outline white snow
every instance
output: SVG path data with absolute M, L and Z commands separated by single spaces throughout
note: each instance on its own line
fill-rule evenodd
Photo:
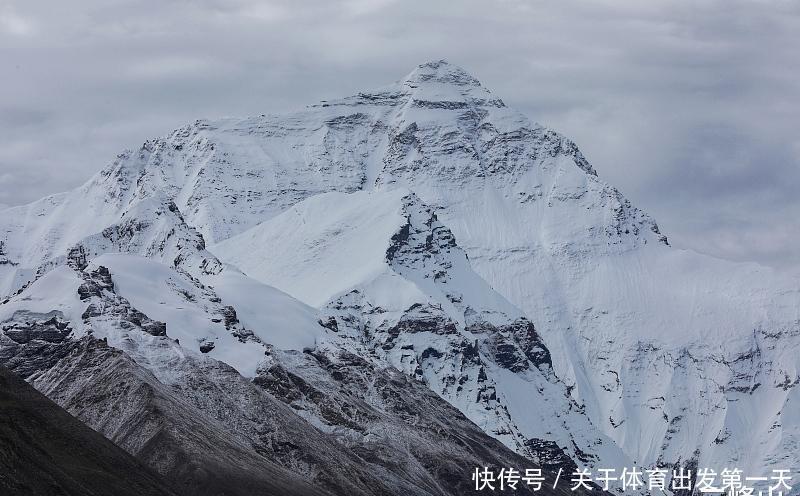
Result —
M 165 265 L 142 257 L 123 254 L 105 254 L 94 259 L 90 267 L 105 266 L 111 273 L 117 294 L 127 299 L 134 307 L 153 319 L 167 324 L 167 335 L 173 339 L 178 339 L 182 347 L 196 353 L 201 342 L 213 342 L 215 346 L 208 355 L 231 365 L 246 377 L 252 377 L 264 357 L 265 348 L 261 343 L 253 341 L 242 342 L 228 330 L 203 293 L 196 285 Z M 230 270 L 209 278 L 216 292 L 223 300 L 223 304 L 234 303 L 240 321 L 265 343 L 284 349 L 300 349 L 312 347 L 321 329 L 316 320 L 314 311 L 279 291 Z
M 68 247 L 117 223 L 143 199 L 157 197 L 175 201 L 187 224 L 201 233 L 214 252 L 252 276 L 316 307 L 356 287 L 397 315 L 411 302 L 437 302 L 462 325 L 463 306 L 527 315 L 544 337 L 556 371 L 593 424 L 639 464 L 685 460 L 700 452 L 700 464 L 745 466 L 757 473 L 800 464 L 797 405 L 800 335 L 800 279 L 752 264 L 737 264 L 665 246 L 653 220 L 598 177 L 572 142 L 505 107 L 463 71 L 445 63 L 424 64 L 399 83 L 286 115 L 196 122 L 124 154 L 79 189 L 1 212 L 0 233 L 10 263 L 0 266 L 0 293 L 9 294 L 33 276 L 40 265 L 64 256 Z M 198 311 L 170 290 L 170 260 L 162 253 L 164 265 L 153 267 L 118 260 L 121 290 L 168 322 L 168 333 L 183 333 L 189 341 L 204 337 L 224 339 L 221 327 L 192 319 Z M 227 272 L 212 283 L 258 337 L 299 348 L 312 344 L 311 316 L 300 306 L 287 304 L 287 319 L 270 324 L 259 308 L 281 308 L 281 298 Z M 404 221 L 401 199 L 409 192 L 434 210 L 469 258 L 469 266 L 458 257 L 421 258 L 409 267 L 386 264 L 386 247 Z M 537 407 L 519 396 L 518 379 L 497 378 L 515 421 Z M 232 344 L 217 352 L 251 373 L 257 359 Z M 448 264 L 449 280 L 436 282 L 431 274 Z M 34 285 L 23 294 L 48 293 L 46 286 Z M 449 301 L 447 291 L 464 297 L 461 307 Z M 284 332 L 286 321 L 296 319 L 306 323 Z M 135 274 L 140 270 L 153 275 L 160 283 Z M 169 302 L 158 304 L 168 288 Z M 158 231 L 171 232 L 166 222 Z M 78 303 L 62 300 L 63 308 Z M 7 306 L 21 304 L 16 296 Z
M 168 267 L 160 263 L 141 257 L 122 254 L 105 254 L 92 260 L 92 266 L 103 266 L 108 267 L 115 285 L 115 292 L 129 301 L 134 307 L 153 319 L 167 324 L 167 335 L 173 339 L 178 339 L 182 347 L 197 352 L 201 340 L 213 341 L 216 345 L 210 355 L 229 364 L 246 376 L 253 376 L 258 365 L 263 360 L 264 350 L 263 346 L 255 342 L 242 343 L 232 335 L 221 322 L 212 322 L 196 287 L 185 280 Z
M 312 349 L 323 330 L 318 323 L 319 318 L 315 310 L 283 292 L 246 276 L 231 268 L 228 268 L 217 275 L 209 276 L 206 280 L 223 301 L 234 304 L 240 321 L 247 329 L 251 330 L 264 342 L 270 344 L 279 349 L 290 350 Z
M 54 310 L 63 313 L 65 320 L 71 321 L 71 326 L 76 333 L 80 334 L 84 332 L 80 316 L 88 305 L 80 301 L 77 290 L 83 280 L 71 269 L 65 266 L 60 266 L 50 271 L 32 284 L 24 295 L 18 295 L 10 298 L 9 302 L 0 306 L 0 322 L 10 320 L 16 312 L 21 311 L 42 314 L 46 314 Z
M 401 200 L 409 192 L 399 189 L 388 193 L 359 192 L 348 194 L 334 192 L 318 195 L 290 208 L 282 214 L 222 243 L 209 247 L 211 252 L 237 267 L 253 278 L 266 282 L 313 306 L 321 306 L 337 294 L 374 279 L 386 271 L 385 256 L 391 237 L 404 222 Z

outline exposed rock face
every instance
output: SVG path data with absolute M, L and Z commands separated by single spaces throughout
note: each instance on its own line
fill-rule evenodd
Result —
M 45 315 L 38 315 L 21 312 L 14 315 L 15 320 L 20 321 L 16 325 L 7 324 L 3 325 L 2 329 L 6 337 L 15 343 L 20 344 L 26 344 L 36 339 L 48 343 L 59 343 L 64 341 L 71 332 L 68 322 L 63 321 L 63 316 L 55 312 Z
M 63 320 L 63 314 L 57 311 L 40 314 L 18 311 L 12 315 L 12 320 L 4 322 L 0 327 L 0 363 L 10 368 L 23 377 L 28 377 L 39 371 L 52 367 L 66 355 L 66 347 L 61 346 L 67 339 L 71 329 Z

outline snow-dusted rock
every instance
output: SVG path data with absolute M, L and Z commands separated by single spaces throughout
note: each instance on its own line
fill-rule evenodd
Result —
M 248 253 L 253 264 L 241 269 L 322 310 L 327 331 L 297 333 L 314 339 L 318 349 L 361 345 L 357 352 L 422 379 L 471 418 L 484 422 L 448 383 L 461 353 L 443 347 L 478 337 L 478 359 L 510 365 L 491 374 L 497 398 L 504 395 L 509 419 L 487 421 L 480 426 L 526 455 L 517 439 L 539 437 L 534 427 L 516 422 L 519 412 L 536 417 L 537 403 L 519 392 L 518 378 L 532 375 L 547 389 L 537 395 L 549 398 L 541 412 L 563 412 L 561 405 L 573 405 L 570 415 L 547 420 L 566 427 L 564 436 L 614 440 L 627 459 L 644 466 L 690 461 L 718 468 L 731 465 L 760 476 L 775 468 L 796 468 L 800 460 L 797 408 L 800 281 L 753 264 L 736 264 L 670 247 L 655 222 L 599 177 L 573 142 L 512 110 L 462 69 L 442 61 L 424 64 L 398 83 L 289 114 L 196 122 L 124 153 L 79 189 L 4 211 L 0 222 L 0 294 L 26 292 L 83 246 L 87 261 L 110 250 L 145 256 L 206 286 L 219 286 L 219 295 L 239 313 L 236 295 L 223 296 L 226 269 L 205 248 L 206 243 L 240 261 Z M 527 356 L 522 321 L 535 325 L 535 360 Z M 555 442 L 580 458 L 559 433 L 539 443 Z M 594 463 L 615 466 L 618 460 L 598 452 Z M 338 220 L 352 223 L 330 231 L 316 229 Z M 62 301 L 59 312 L 71 316 L 75 301 Z M 542 372 L 546 349 L 555 379 Z M 468 319 L 489 323 L 478 333 Z M 408 241 L 390 256 L 392 242 Z M 406 197 L 421 208 L 408 213 Z M 355 330 L 373 333 L 356 341 Z M 196 329 L 194 340 L 214 327 Z M 402 235 L 404 223 L 418 227 Z M 210 355 L 227 353 L 216 344 Z M 469 370 L 470 387 L 479 387 Z

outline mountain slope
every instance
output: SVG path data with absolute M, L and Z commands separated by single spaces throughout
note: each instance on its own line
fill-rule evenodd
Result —
M 631 462 L 607 439 L 603 439 L 569 397 L 568 390 L 553 374 L 551 359 L 532 323 L 516 308 L 490 288 L 474 271 L 447 227 L 411 192 L 402 188 L 386 191 L 322 194 L 300 202 L 283 213 L 209 249 L 264 283 L 273 285 L 322 310 L 326 327 L 332 330 L 317 342 L 317 349 L 344 349 L 379 363 L 387 363 L 426 384 L 482 428 L 513 449 L 541 463 L 572 470 L 575 462 L 594 464 L 600 460 L 622 466 Z
M 421 384 L 400 377 L 396 372 L 336 349 L 311 353 L 279 350 L 259 338 L 279 331 L 287 340 L 293 331 L 303 331 L 309 308 L 274 289 L 266 290 L 230 268 L 209 278 L 227 285 L 224 274 L 229 271 L 234 283 L 249 289 L 263 309 L 294 308 L 292 321 L 258 314 L 244 300 L 236 300 L 245 315 L 259 315 L 253 330 L 233 318 L 213 289 L 187 274 L 142 257 L 126 254 L 103 254 L 86 264 L 75 263 L 54 268 L 0 306 L 0 360 L 53 400 L 173 482 L 176 489 L 188 495 L 255 494 L 451 495 L 472 493 L 471 471 L 477 466 L 530 468 L 532 464 L 490 437 Z M 162 321 L 156 320 L 137 308 L 133 302 L 145 302 Z M 213 358 L 230 358 L 239 371 Z M 291 325 L 277 330 L 259 325 Z M 329 331 L 315 323 L 320 336 Z M 256 354 L 259 358 L 257 370 L 252 370 Z
M 758 475 L 800 464 L 795 404 L 800 326 L 800 281 L 753 264 L 737 264 L 671 248 L 655 222 L 600 178 L 573 142 L 513 111 L 462 69 L 440 61 L 423 64 L 395 85 L 320 104 L 291 114 L 196 122 L 121 155 L 79 189 L 8 210 L 0 222 L 0 290 L 10 296 L 57 265 L 76 244 L 85 244 L 89 259 L 102 250 L 134 251 L 201 280 L 226 272 L 205 249 L 205 243 L 215 247 L 248 230 L 271 225 L 274 234 L 301 246 L 306 242 L 286 216 L 291 206 L 324 193 L 405 189 L 430 208 L 468 258 L 471 271 L 535 328 L 555 372 L 582 417 L 605 437 L 614 441 L 631 461 L 647 466 L 690 462 L 720 468 L 733 465 Z M 376 266 L 393 292 L 409 289 L 443 304 L 442 311 L 423 307 L 413 320 L 416 327 L 427 320 L 460 322 L 459 311 L 431 279 L 415 280 L 416 269 L 404 272 L 400 259 L 388 270 L 380 250 L 377 259 L 330 260 L 322 268 L 330 273 L 305 297 L 306 304 L 330 306 L 336 324 L 345 317 L 359 326 L 373 321 L 377 293 L 337 294 L 368 279 Z M 127 239 L 124 229 L 102 234 L 109 226 L 131 226 L 130 217 L 147 217 L 146 226 L 160 226 L 155 211 L 175 213 L 162 235 L 142 237 L 159 243 L 102 241 Z M 304 275 L 305 261 L 286 256 L 286 274 Z M 427 355 L 431 368 L 450 366 L 453 355 Z M 402 363 L 400 351 L 377 355 L 395 366 Z M 269 258 L 271 253 L 252 244 L 253 254 Z M 382 224 L 368 231 L 382 236 L 390 227 Z M 281 283 L 289 294 L 296 290 L 287 276 Z M 414 244 L 424 252 L 437 248 L 422 241 Z M 167 208 L 140 209 L 147 201 Z M 241 324 L 227 332 L 244 336 Z M 204 244 L 185 242 L 199 235 Z M 358 349 L 370 357 L 375 347 Z M 506 433 L 492 433 L 510 444 Z M 531 409 L 526 397 L 518 407 Z M 244 341 L 257 342 L 255 333 Z
M 0 493 L 12 495 L 48 496 L 54 494 L 74 496 L 128 495 L 133 496 L 171 496 L 176 494 L 165 481 L 137 460 L 96 432 L 84 425 L 4 367 L 0 366 L 0 473 Z

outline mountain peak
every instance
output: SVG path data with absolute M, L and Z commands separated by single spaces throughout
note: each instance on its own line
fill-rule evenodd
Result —
M 417 87 L 422 84 L 431 83 L 443 84 L 456 86 L 481 87 L 481 83 L 462 68 L 443 59 L 436 61 L 431 61 L 420 65 L 416 68 L 403 79 L 403 84 L 412 87 Z

